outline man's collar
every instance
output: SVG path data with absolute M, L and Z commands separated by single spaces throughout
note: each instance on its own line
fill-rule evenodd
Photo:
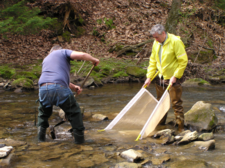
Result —
M 166 37 L 163 43 L 159 43 L 162 47 L 168 38 L 168 35 L 166 31 Z

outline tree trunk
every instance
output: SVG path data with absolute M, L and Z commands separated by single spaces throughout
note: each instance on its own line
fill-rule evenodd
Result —
M 173 34 L 176 34 L 176 27 L 178 23 L 179 16 L 179 12 L 181 8 L 182 0 L 173 0 L 172 3 L 172 5 L 167 19 L 165 27 L 166 31 Z

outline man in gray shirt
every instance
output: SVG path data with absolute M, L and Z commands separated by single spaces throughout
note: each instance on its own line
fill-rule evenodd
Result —
M 76 144 L 80 144 L 84 142 L 84 129 L 82 117 L 79 105 L 76 101 L 71 89 L 79 94 L 83 91 L 79 86 L 70 83 L 70 60 L 84 60 L 91 61 L 96 67 L 99 63 L 99 60 L 86 53 L 74 51 L 66 49 L 62 49 L 59 45 L 55 45 L 50 51 L 49 55 L 43 60 L 42 67 L 42 73 L 38 83 L 39 85 L 39 103 L 38 112 L 39 110 L 38 119 L 38 140 L 41 142 L 45 141 L 46 128 L 50 127 L 49 126 L 48 119 L 52 113 L 52 109 L 53 105 L 59 106 L 63 110 L 67 116 L 68 120 L 71 124 Z

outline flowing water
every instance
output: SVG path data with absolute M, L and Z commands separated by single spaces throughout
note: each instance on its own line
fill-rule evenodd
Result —
M 171 160 L 160 165 L 174 168 L 173 163 L 185 160 L 191 165 L 197 163 L 203 162 L 203 167 L 224 167 L 225 163 L 225 137 L 223 132 L 214 134 L 216 142 L 216 146 L 215 150 L 204 152 L 189 145 L 180 146 L 168 145 L 161 145 L 159 139 L 148 138 L 135 142 L 136 136 L 130 136 L 109 131 L 105 132 L 98 132 L 106 127 L 110 122 L 124 107 L 134 96 L 140 89 L 142 85 L 137 83 L 131 84 L 109 84 L 93 90 L 84 89 L 81 95 L 75 97 L 79 103 L 84 109 L 84 124 L 86 128 L 85 135 L 88 142 L 83 145 L 74 145 L 71 133 L 65 132 L 71 127 L 67 122 L 56 128 L 57 135 L 57 139 L 53 140 L 47 135 L 47 143 L 37 143 L 37 129 L 35 125 L 37 116 L 37 105 L 38 91 L 34 91 L 19 93 L 5 91 L 0 93 L 0 114 L 1 118 L 0 127 L 0 138 L 4 138 L 16 140 L 20 142 L 26 142 L 26 144 L 16 144 L 14 153 L 9 167 L 66 167 L 113 167 L 117 163 L 127 161 L 116 154 L 117 153 L 131 148 L 135 148 L 143 151 L 144 159 L 158 158 L 167 154 Z M 225 90 L 225 86 L 214 86 L 212 87 L 187 87 L 183 88 L 183 101 L 184 111 L 187 112 L 196 102 L 201 100 L 211 103 L 222 111 L 218 115 L 219 122 L 225 123 L 225 99 L 224 101 Z M 53 114 L 49 121 L 52 126 L 60 121 L 58 114 L 59 108 L 54 107 Z M 109 120 L 101 121 L 91 118 L 92 114 L 102 114 L 108 116 Z M 170 109 L 167 122 L 174 120 L 173 110 Z M 156 97 L 154 85 L 152 85 L 147 89 Z

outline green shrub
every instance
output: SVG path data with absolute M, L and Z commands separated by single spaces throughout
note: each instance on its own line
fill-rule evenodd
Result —
M 62 35 L 63 38 L 68 42 L 69 42 L 71 38 L 70 33 L 69 31 L 65 31 Z
M 225 10 L 225 0 L 216 0 L 215 5 L 216 3 L 216 6 L 224 10 Z
M 96 27 L 94 27 L 92 33 L 92 35 L 97 36 L 101 35 L 99 33 L 96 29 Z
M 9 32 L 13 34 L 21 34 L 25 35 L 38 33 L 41 29 L 47 28 L 57 19 L 48 18 L 50 17 L 44 18 L 37 15 L 40 13 L 40 9 L 36 8 L 30 9 L 26 6 L 26 2 L 27 1 L 23 0 L 5 9 L 0 11 L 0 34 L 5 34 L 3 33 Z
M 113 25 L 113 20 L 111 19 L 104 18 L 104 21 L 106 25 L 109 29 L 112 29 L 116 27 Z

